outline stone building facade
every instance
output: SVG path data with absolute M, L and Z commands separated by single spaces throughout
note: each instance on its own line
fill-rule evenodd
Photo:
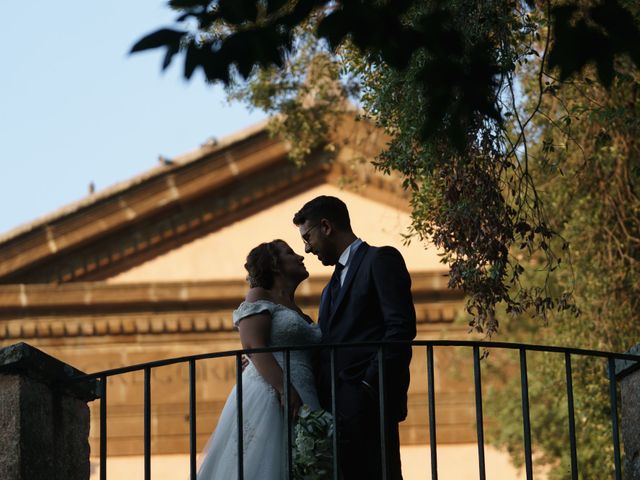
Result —
M 301 169 L 287 159 L 288 144 L 269 136 L 264 123 L 216 143 L 207 144 L 171 162 L 58 210 L 45 217 L 0 236 L 0 347 L 23 340 L 87 373 L 159 359 L 240 348 L 239 338 L 231 323 L 231 312 L 241 301 L 246 290 L 243 265 L 248 250 L 260 242 L 282 237 L 298 252 L 304 250 L 291 217 L 303 203 L 319 194 L 339 195 L 349 207 L 355 232 L 373 245 L 392 244 L 402 252 L 411 273 L 418 320 L 418 339 L 468 339 L 466 325 L 453 322 L 463 306 L 462 293 L 447 288 L 446 272 L 434 248 L 414 240 L 407 246 L 402 235 L 410 224 L 409 203 L 399 179 L 374 171 L 366 160 L 372 160 L 386 139 L 362 123 L 344 122 L 338 149 L 330 153 L 321 149 L 311 154 Z M 188 367 L 170 366 L 152 371 L 152 452 L 155 464 L 169 479 L 187 475 L 185 455 L 188 450 Z M 458 362 L 456 369 L 468 373 L 449 375 L 440 367 L 436 376 L 437 424 L 442 468 L 462 473 L 460 459 L 474 452 L 475 424 L 471 359 L 457 360 L 455 352 L 437 351 L 435 362 L 443 368 Z M 134 478 L 133 472 L 141 470 L 143 446 L 142 375 L 130 374 L 109 380 L 108 423 L 108 454 L 111 459 L 110 478 Z M 412 365 L 409 418 L 402 424 L 401 435 L 407 479 L 414 468 L 422 479 L 427 468 L 428 427 L 425 352 L 417 348 Z M 235 365 L 232 359 L 202 361 L 197 365 L 198 421 L 198 449 L 203 447 L 214 426 L 227 394 L 235 382 Z M 321 291 L 331 272 L 310 255 L 305 263 L 312 276 L 299 287 L 299 303 L 312 317 L 316 316 Z M 487 459 L 501 475 L 490 478 L 517 478 L 504 455 L 489 451 Z M 98 415 L 92 414 L 91 450 L 98 453 Z M 449 468 L 444 464 L 448 454 L 453 459 Z

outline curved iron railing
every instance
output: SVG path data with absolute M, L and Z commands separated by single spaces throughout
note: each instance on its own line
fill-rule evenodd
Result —
M 436 409 L 434 381 L 434 347 L 467 347 L 472 349 L 478 453 L 479 480 L 486 480 L 484 429 L 480 349 L 518 350 L 520 368 L 525 468 L 527 480 L 533 480 L 533 471 L 527 363 L 527 351 L 564 354 L 572 480 L 578 480 L 578 468 L 573 385 L 572 356 L 606 358 L 609 383 L 609 394 L 614 455 L 615 479 L 622 480 L 615 367 L 615 360 L 634 362 L 640 369 L 640 356 L 628 354 L 573 348 L 502 342 L 441 340 L 418 340 L 410 342 L 367 342 L 315 345 L 300 345 L 224 351 L 173 358 L 132 365 L 75 377 L 71 381 L 100 380 L 100 480 L 106 480 L 107 470 L 107 378 L 137 371 L 144 371 L 144 479 L 149 480 L 151 476 L 151 369 L 181 363 L 189 364 L 189 419 L 190 479 L 196 480 L 196 362 L 215 358 L 236 357 L 236 386 L 238 438 L 238 480 L 244 479 L 243 470 L 242 355 L 255 353 L 284 352 L 283 374 L 285 379 L 284 400 L 284 411 L 289 411 L 290 351 L 329 349 L 332 387 L 332 407 L 335 412 L 336 394 L 335 350 L 368 347 L 377 349 L 379 368 L 379 408 L 381 435 L 381 472 L 386 480 L 386 474 L 384 364 L 383 359 L 384 349 L 394 346 L 426 347 L 429 431 L 432 480 L 438 480 L 437 454 Z M 285 425 L 287 431 L 289 478 L 292 478 L 291 463 L 291 418 L 285 415 Z M 333 478 L 338 480 L 338 458 L 337 435 L 333 435 Z M 339 430 L 334 416 L 334 433 Z

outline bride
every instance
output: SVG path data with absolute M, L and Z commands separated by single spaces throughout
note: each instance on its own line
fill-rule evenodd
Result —
M 257 245 L 249 254 L 245 265 L 250 288 L 245 299 L 233 313 L 233 324 L 239 329 L 242 346 L 246 349 L 274 346 L 315 344 L 321 341 L 321 330 L 295 303 L 294 294 L 298 285 L 309 276 L 301 256 L 296 254 L 282 239 Z M 282 407 L 284 403 L 283 352 L 252 354 L 249 363 L 242 373 L 244 479 L 279 480 L 286 477 L 287 466 L 285 422 Z M 237 478 L 237 403 L 235 386 L 223 409 L 216 429 L 205 448 L 204 457 L 197 476 L 198 480 L 228 479 Z M 307 405 L 312 411 L 320 409 L 312 372 L 311 351 L 290 351 L 290 375 L 289 406 L 294 419 L 302 405 Z

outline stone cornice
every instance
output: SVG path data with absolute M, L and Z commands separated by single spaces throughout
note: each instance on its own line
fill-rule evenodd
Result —
M 43 219 L 0 238 L 0 283 L 59 283 L 103 280 L 283 200 L 325 182 L 343 187 L 365 197 L 408 211 L 409 205 L 408 196 L 397 177 L 385 176 L 374 170 L 370 163 L 384 143 L 384 136 L 364 122 L 346 121 L 342 133 L 343 141 L 335 152 L 316 151 L 309 156 L 304 167 L 299 168 L 287 159 L 288 146 L 283 142 L 269 137 L 264 125 L 220 143 L 207 145 L 192 153 L 179 158 L 171 165 L 160 167 L 61 210 Z
M 208 141 L 200 147 L 188 153 L 179 156 L 171 160 L 171 165 L 164 165 L 153 168 L 139 175 L 116 184 L 103 190 L 90 195 L 78 201 L 60 208 L 29 223 L 20 226 L 0 236 L 0 244 L 8 243 L 12 240 L 39 228 L 46 224 L 50 225 L 63 218 L 76 213 L 86 208 L 132 189 L 153 179 L 164 175 L 185 165 L 205 159 L 211 155 L 235 145 L 252 139 L 257 136 L 265 136 L 267 120 L 230 135 L 218 141 Z
M 245 295 L 247 288 L 246 282 L 242 280 L 222 281 L 174 282 L 150 283 L 132 283 L 112 284 L 100 282 L 76 282 L 65 284 L 24 284 L 0 285 L 0 315 L 4 312 L 34 312 L 95 311 L 99 312 L 142 309 L 173 310 L 177 307 L 227 307 L 234 308 Z M 447 277 L 441 273 L 427 272 L 413 272 L 412 277 L 412 290 L 416 301 L 441 300 L 459 300 L 462 296 L 461 292 L 447 288 Z M 329 277 L 314 277 L 304 282 L 298 289 L 297 297 L 302 304 L 318 302 L 322 291 Z
M 0 285 L 0 341 L 45 338 L 92 337 L 117 336 L 215 333 L 233 332 L 232 311 L 244 297 L 247 288 L 244 281 L 213 281 L 209 282 L 146 284 L 73 283 L 61 285 Z M 461 309 L 463 296 L 461 292 L 446 288 L 447 279 L 442 274 L 426 273 L 414 273 L 412 289 L 419 323 L 451 323 Z M 301 306 L 313 316 L 317 315 L 320 293 L 329 278 L 316 278 L 300 285 L 298 300 Z
M 43 256 L 39 263 L 5 278 L 5 283 L 58 283 L 93 280 L 103 280 L 170 250 L 225 226 L 314 185 L 323 180 L 327 167 L 321 158 L 309 163 L 309 168 L 300 170 L 282 155 L 257 174 L 239 178 L 229 179 L 228 185 L 219 185 L 214 189 L 190 200 L 183 196 L 178 203 L 164 205 L 148 218 L 137 218 L 136 222 L 108 230 L 103 230 L 100 224 L 88 222 L 86 228 L 96 228 L 94 239 L 84 245 L 80 244 L 73 250 Z
M 137 284 L 108 284 L 100 282 L 81 282 L 58 285 L 52 284 L 34 284 L 0 285 L 0 312 L 12 311 L 83 310 L 109 310 L 141 307 L 164 306 L 173 307 L 177 305 L 200 304 L 209 304 L 222 305 L 237 301 L 246 291 L 246 283 L 242 281 L 212 282 L 141 283 Z
M 154 169 L 152 173 L 133 180 L 124 188 L 115 189 L 91 201 L 70 208 L 44 222 L 37 223 L 22 233 L 6 238 L 0 244 L 0 279 L 7 278 L 16 273 L 86 244 L 109 233 L 143 221 L 174 206 L 186 203 L 209 192 L 219 190 L 241 176 L 250 176 L 258 169 L 268 168 L 275 162 L 282 162 L 286 157 L 288 149 L 283 142 L 268 138 L 267 131 L 260 131 L 237 143 L 219 148 L 205 149 L 200 157 L 185 163 L 177 163 L 166 168 Z

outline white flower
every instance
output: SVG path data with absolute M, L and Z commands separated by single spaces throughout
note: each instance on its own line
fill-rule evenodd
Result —
M 332 454 L 333 416 L 324 410 L 313 410 L 307 405 L 303 405 L 299 412 L 298 420 L 294 428 L 294 442 L 292 454 L 293 460 L 293 472 L 295 480 L 323 480 L 331 477 L 332 465 Z

